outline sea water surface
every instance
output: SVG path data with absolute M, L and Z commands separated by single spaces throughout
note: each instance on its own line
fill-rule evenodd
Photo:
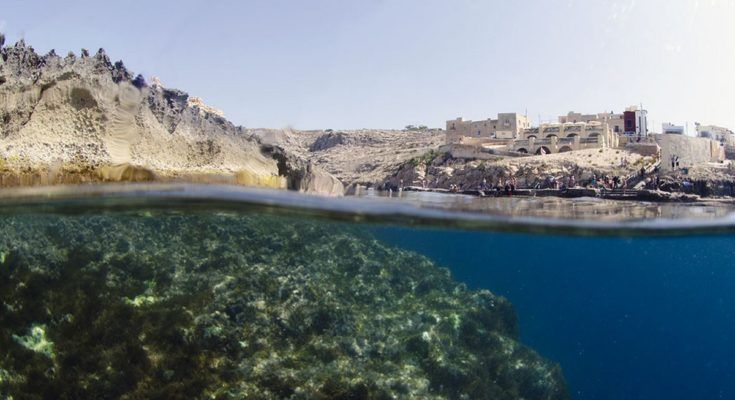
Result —
M 1 192 L 0 291 L 3 297 L 0 327 L 0 397 L 86 397 L 106 394 L 204 397 L 301 398 L 428 398 L 735 399 L 735 222 L 732 205 L 721 203 L 686 205 L 607 202 L 594 199 L 470 199 L 465 197 L 419 194 L 397 199 L 327 199 L 290 193 L 213 186 L 135 185 L 27 189 Z M 447 278 L 435 266 L 447 268 Z

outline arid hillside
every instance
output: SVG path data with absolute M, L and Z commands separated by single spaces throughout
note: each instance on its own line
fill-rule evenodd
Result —
M 392 174 L 404 163 L 441 146 L 445 140 L 443 131 L 432 129 L 411 131 L 407 130 L 387 130 L 371 129 L 336 131 L 326 130 L 303 131 L 291 130 L 261 130 L 253 130 L 254 135 L 259 137 L 266 143 L 273 143 L 281 146 L 289 152 L 310 161 L 337 177 L 347 186 L 357 183 L 369 186 L 380 184 L 386 177 Z

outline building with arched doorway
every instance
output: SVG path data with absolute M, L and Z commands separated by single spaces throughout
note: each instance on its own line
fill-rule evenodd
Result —
M 588 114 L 570 112 L 566 115 L 558 117 L 558 122 L 540 124 L 538 127 L 532 127 L 528 117 L 515 113 L 500 113 L 497 118 L 478 121 L 467 121 L 460 118 L 446 121 L 446 143 L 479 146 L 498 150 L 531 155 L 536 154 L 549 154 L 593 148 L 616 147 L 620 144 L 619 138 L 626 130 L 625 114 L 606 113 Z M 633 110 L 632 106 L 627 110 Z
M 598 122 L 567 122 L 565 123 L 553 123 L 543 124 L 536 128 L 529 128 L 524 130 L 521 135 L 521 139 L 514 141 L 511 145 L 513 151 L 530 154 L 547 154 L 565 152 L 590 148 L 617 147 L 619 143 L 617 134 L 610 131 L 609 125 Z

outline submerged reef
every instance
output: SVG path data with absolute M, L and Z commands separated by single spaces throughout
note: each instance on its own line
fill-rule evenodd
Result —
M 388 399 L 567 399 L 568 395 L 560 368 L 519 343 L 516 315 L 509 301 L 484 290 L 472 291 L 421 255 L 386 245 L 359 227 L 271 216 L 212 212 L 132 211 L 98 215 L 0 215 L 0 398 L 29 399 L 109 398 Z

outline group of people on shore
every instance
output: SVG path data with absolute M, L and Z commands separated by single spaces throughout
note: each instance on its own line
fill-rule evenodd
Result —
M 606 175 L 598 179 L 594 173 L 590 180 L 589 187 L 609 190 L 622 189 L 627 189 L 627 185 L 628 183 L 627 179 L 621 177 L 616 175 L 614 176 Z
M 498 193 L 504 193 L 507 195 L 512 195 L 516 191 L 517 185 L 517 180 L 515 176 L 511 175 L 511 176 L 504 180 L 501 176 L 498 180 L 497 184 L 488 184 L 487 179 L 483 178 L 482 182 L 480 185 L 479 190 L 483 191 L 494 190 Z

